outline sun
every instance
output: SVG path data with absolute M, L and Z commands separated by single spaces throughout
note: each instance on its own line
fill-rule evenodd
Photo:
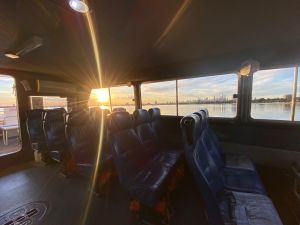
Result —
M 101 103 L 105 103 L 109 102 L 109 97 L 108 90 L 106 89 L 93 89 L 92 92 L 92 94 L 96 97 L 97 101 Z

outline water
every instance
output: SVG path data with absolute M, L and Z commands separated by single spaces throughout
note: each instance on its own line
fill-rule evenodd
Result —
M 252 103 L 251 108 L 251 117 L 255 119 L 260 119 L 281 120 L 290 120 L 291 108 L 290 103 Z M 220 117 L 233 118 L 236 116 L 237 108 L 235 103 L 231 104 L 227 103 L 228 104 L 178 104 L 178 115 L 183 116 L 204 108 L 207 108 L 211 117 Z M 161 114 L 166 115 L 176 115 L 176 105 L 156 105 L 146 105 L 142 107 L 146 109 L 157 107 L 161 109 Z M 300 121 L 300 103 L 297 103 L 295 113 L 295 121 Z

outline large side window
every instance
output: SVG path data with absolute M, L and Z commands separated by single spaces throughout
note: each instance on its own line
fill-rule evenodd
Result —
M 103 108 L 111 109 L 118 108 L 124 108 L 130 113 L 132 113 L 135 109 L 134 96 L 134 92 L 133 87 L 123 86 L 119 86 L 121 87 L 116 87 L 97 89 L 93 89 L 90 96 L 88 106 L 89 104 L 89 107 L 97 106 Z
M 208 109 L 210 117 L 217 117 L 232 118 L 236 116 L 237 110 L 237 101 L 232 96 L 237 93 L 238 81 L 236 74 L 225 74 L 227 75 L 222 75 L 202 77 L 189 79 L 178 80 L 178 114 L 182 116 L 189 114 L 204 108 Z
M 100 89 L 93 89 L 91 92 L 90 97 L 88 102 L 88 106 L 91 107 L 100 107 L 104 109 L 109 109 L 110 111 L 110 106 L 109 93 L 108 88 L 104 88 Z
M 110 89 L 111 101 L 112 109 L 117 108 L 124 108 L 130 113 L 131 113 L 135 110 L 134 93 L 133 87 L 124 86 L 120 86 L 118 87 L 111 87 Z
M 160 108 L 162 116 L 163 115 L 177 115 L 176 106 L 176 81 L 167 81 L 163 82 L 147 83 L 141 85 L 142 104 L 142 108 L 147 109 L 151 108 L 156 107 Z
M 5 75 L 0 75 L 0 138 L 1 136 L 0 143 L 0 156 L 15 152 L 21 150 L 21 139 L 19 133 L 19 119 L 18 115 L 17 102 L 15 85 L 15 81 L 12 77 Z
M 67 99 L 66 97 L 52 96 L 30 96 L 31 109 L 49 109 L 60 108 L 64 108 L 67 112 Z
M 255 119 L 278 120 L 291 120 L 291 104 L 293 95 L 293 91 L 294 73 L 295 68 L 282 68 L 284 69 L 263 70 L 256 72 L 253 76 L 252 105 L 251 103 L 251 117 Z M 300 107 L 298 103 L 296 106 L 296 112 L 299 111 L 298 107 Z M 297 119 L 298 121 L 300 118 L 299 113 L 296 113 Z

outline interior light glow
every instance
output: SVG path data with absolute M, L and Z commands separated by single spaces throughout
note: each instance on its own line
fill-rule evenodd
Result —
M 69 0 L 69 5 L 73 10 L 78 12 L 81 13 L 87 13 L 89 10 L 89 8 L 87 4 L 82 0 Z
M 20 58 L 19 55 L 12 53 L 6 53 L 5 56 L 12 59 L 16 59 Z

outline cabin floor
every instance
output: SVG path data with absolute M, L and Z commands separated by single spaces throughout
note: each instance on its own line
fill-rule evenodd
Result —
M 44 202 L 49 206 L 43 221 L 37 224 L 52 225 L 67 225 L 84 224 L 81 222 L 87 205 L 89 190 L 89 179 L 83 177 L 65 178 L 60 172 L 60 168 L 58 164 L 43 166 L 32 162 L 15 167 L 0 173 L 0 218 L 8 212 L 24 204 L 32 202 L 40 201 Z M 108 192 L 104 195 L 99 195 L 92 193 L 90 209 L 88 213 L 86 224 L 125 225 L 130 224 L 129 201 L 131 200 L 125 190 L 121 187 L 115 178 L 108 188 Z M 178 225 L 196 225 L 206 224 L 205 219 L 204 209 L 201 203 L 201 196 L 192 180 L 188 175 L 186 179 L 176 192 L 172 200 L 172 208 L 173 212 L 171 224 Z

